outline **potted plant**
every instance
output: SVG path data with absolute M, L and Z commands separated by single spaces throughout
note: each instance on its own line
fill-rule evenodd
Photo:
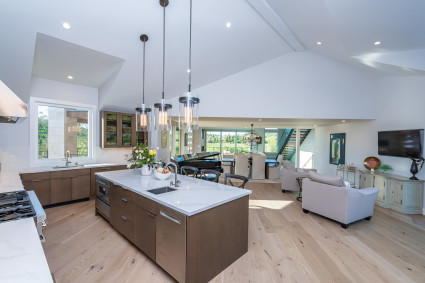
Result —
M 134 165 L 134 168 L 141 168 L 141 174 L 145 176 L 151 175 L 153 171 L 153 165 L 155 161 L 156 155 L 156 151 L 152 148 L 143 144 L 139 144 L 132 148 L 132 151 L 130 155 L 126 155 L 126 160 L 133 165 Z
M 381 164 L 378 169 L 383 172 L 386 173 L 388 172 L 386 171 L 391 171 L 394 169 L 389 165 L 385 164 Z

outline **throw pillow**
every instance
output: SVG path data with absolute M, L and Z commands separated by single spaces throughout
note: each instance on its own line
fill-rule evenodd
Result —
M 343 187 L 344 185 L 342 178 L 339 176 L 328 176 L 316 173 L 316 172 L 311 171 L 309 172 L 310 176 L 310 179 L 313 181 L 330 185 L 339 187 Z
M 283 166 L 284 168 L 292 171 L 296 171 L 296 169 L 292 163 L 290 161 L 286 160 L 287 161 L 283 162 Z

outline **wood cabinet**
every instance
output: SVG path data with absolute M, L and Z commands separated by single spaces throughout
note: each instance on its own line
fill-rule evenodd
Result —
M 379 191 L 376 204 L 383 207 L 392 209 L 402 213 L 411 214 L 422 214 L 424 186 L 424 181 L 420 180 L 410 180 L 408 177 L 391 174 L 376 172 L 372 174 L 368 171 L 360 171 L 360 189 L 373 186 L 378 188 Z
M 155 202 L 133 192 L 125 189 L 119 186 L 113 185 L 110 194 L 110 224 L 119 232 L 132 242 L 143 252 L 153 260 L 156 258 L 156 220 L 157 206 Z
M 130 147 L 136 145 L 136 124 L 135 114 L 124 113 L 105 111 L 101 111 L 101 139 L 103 148 Z
M 127 166 L 125 165 L 110 165 L 112 166 L 99 167 L 95 167 L 90 169 L 90 175 L 91 173 L 90 182 L 90 197 L 95 197 L 96 195 L 96 176 L 95 174 L 99 172 L 104 172 L 108 171 L 121 170 L 127 169 Z
M 71 177 L 56 177 L 51 179 L 50 184 L 51 182 L 51 203 L 54 204 L 64 202 L 71 201 L 72 197 L 72 182 Z
M 85 169 L 63 170 L 51 172 L 51 178 L 50 182 L 51 192 L 51 204 L 59 203 L 64 202 L 81 199 L 88 198 L 90 195 L 90 168 Z
M 38 199 L 43 206 L 51 204 L 51 200 L 50 177 L 50 172 L 43 172 L 41 173 L 32 173 L 20 174 L 21 179 L 24 187 L 26 191 L 34 190 Z

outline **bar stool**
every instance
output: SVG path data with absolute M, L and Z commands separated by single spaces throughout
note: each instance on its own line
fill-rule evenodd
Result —
M 182 175 L 191 176 L 195 178 L 196 177 L 197 177 L 198 172 L 198 168 L 194 167 L 186 166 L 182 166 L 180 170 L 180 174 Z
M 220 172 L 214 170 L 206 169 L 202 169 L 200 172 L 200 179 L 206 180 L 209 181 L 218 183 L 219 182 L 219 178 L 221 174 Z
M 231 186 L 235 187 L 237 186 L 232 183 L 231 179 L 235 179 L 243 181 L 244 182 L 240 185 L 236 187 L 240 188 L 244 188 L 246 183 L 250 180 L 246 177 L 240 175 L 230 174 L 225 174 L 225 179 L 224 183 L 226 186 L 228 182 Z

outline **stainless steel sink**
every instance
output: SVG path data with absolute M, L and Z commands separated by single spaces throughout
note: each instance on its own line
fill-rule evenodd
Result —
M 158 195 L 159 194 L 161 194 L 174 191 L 178 190 L 170 187 L 161 187 L 163 188 L 151 189 L 153 190 L 148 190 L 148 192 Z
M 84 167 L 84 165 L 70 165 L 66 166 L 57 166 L 51 167 L 54 169 L 60 169 L 73 168 Z

